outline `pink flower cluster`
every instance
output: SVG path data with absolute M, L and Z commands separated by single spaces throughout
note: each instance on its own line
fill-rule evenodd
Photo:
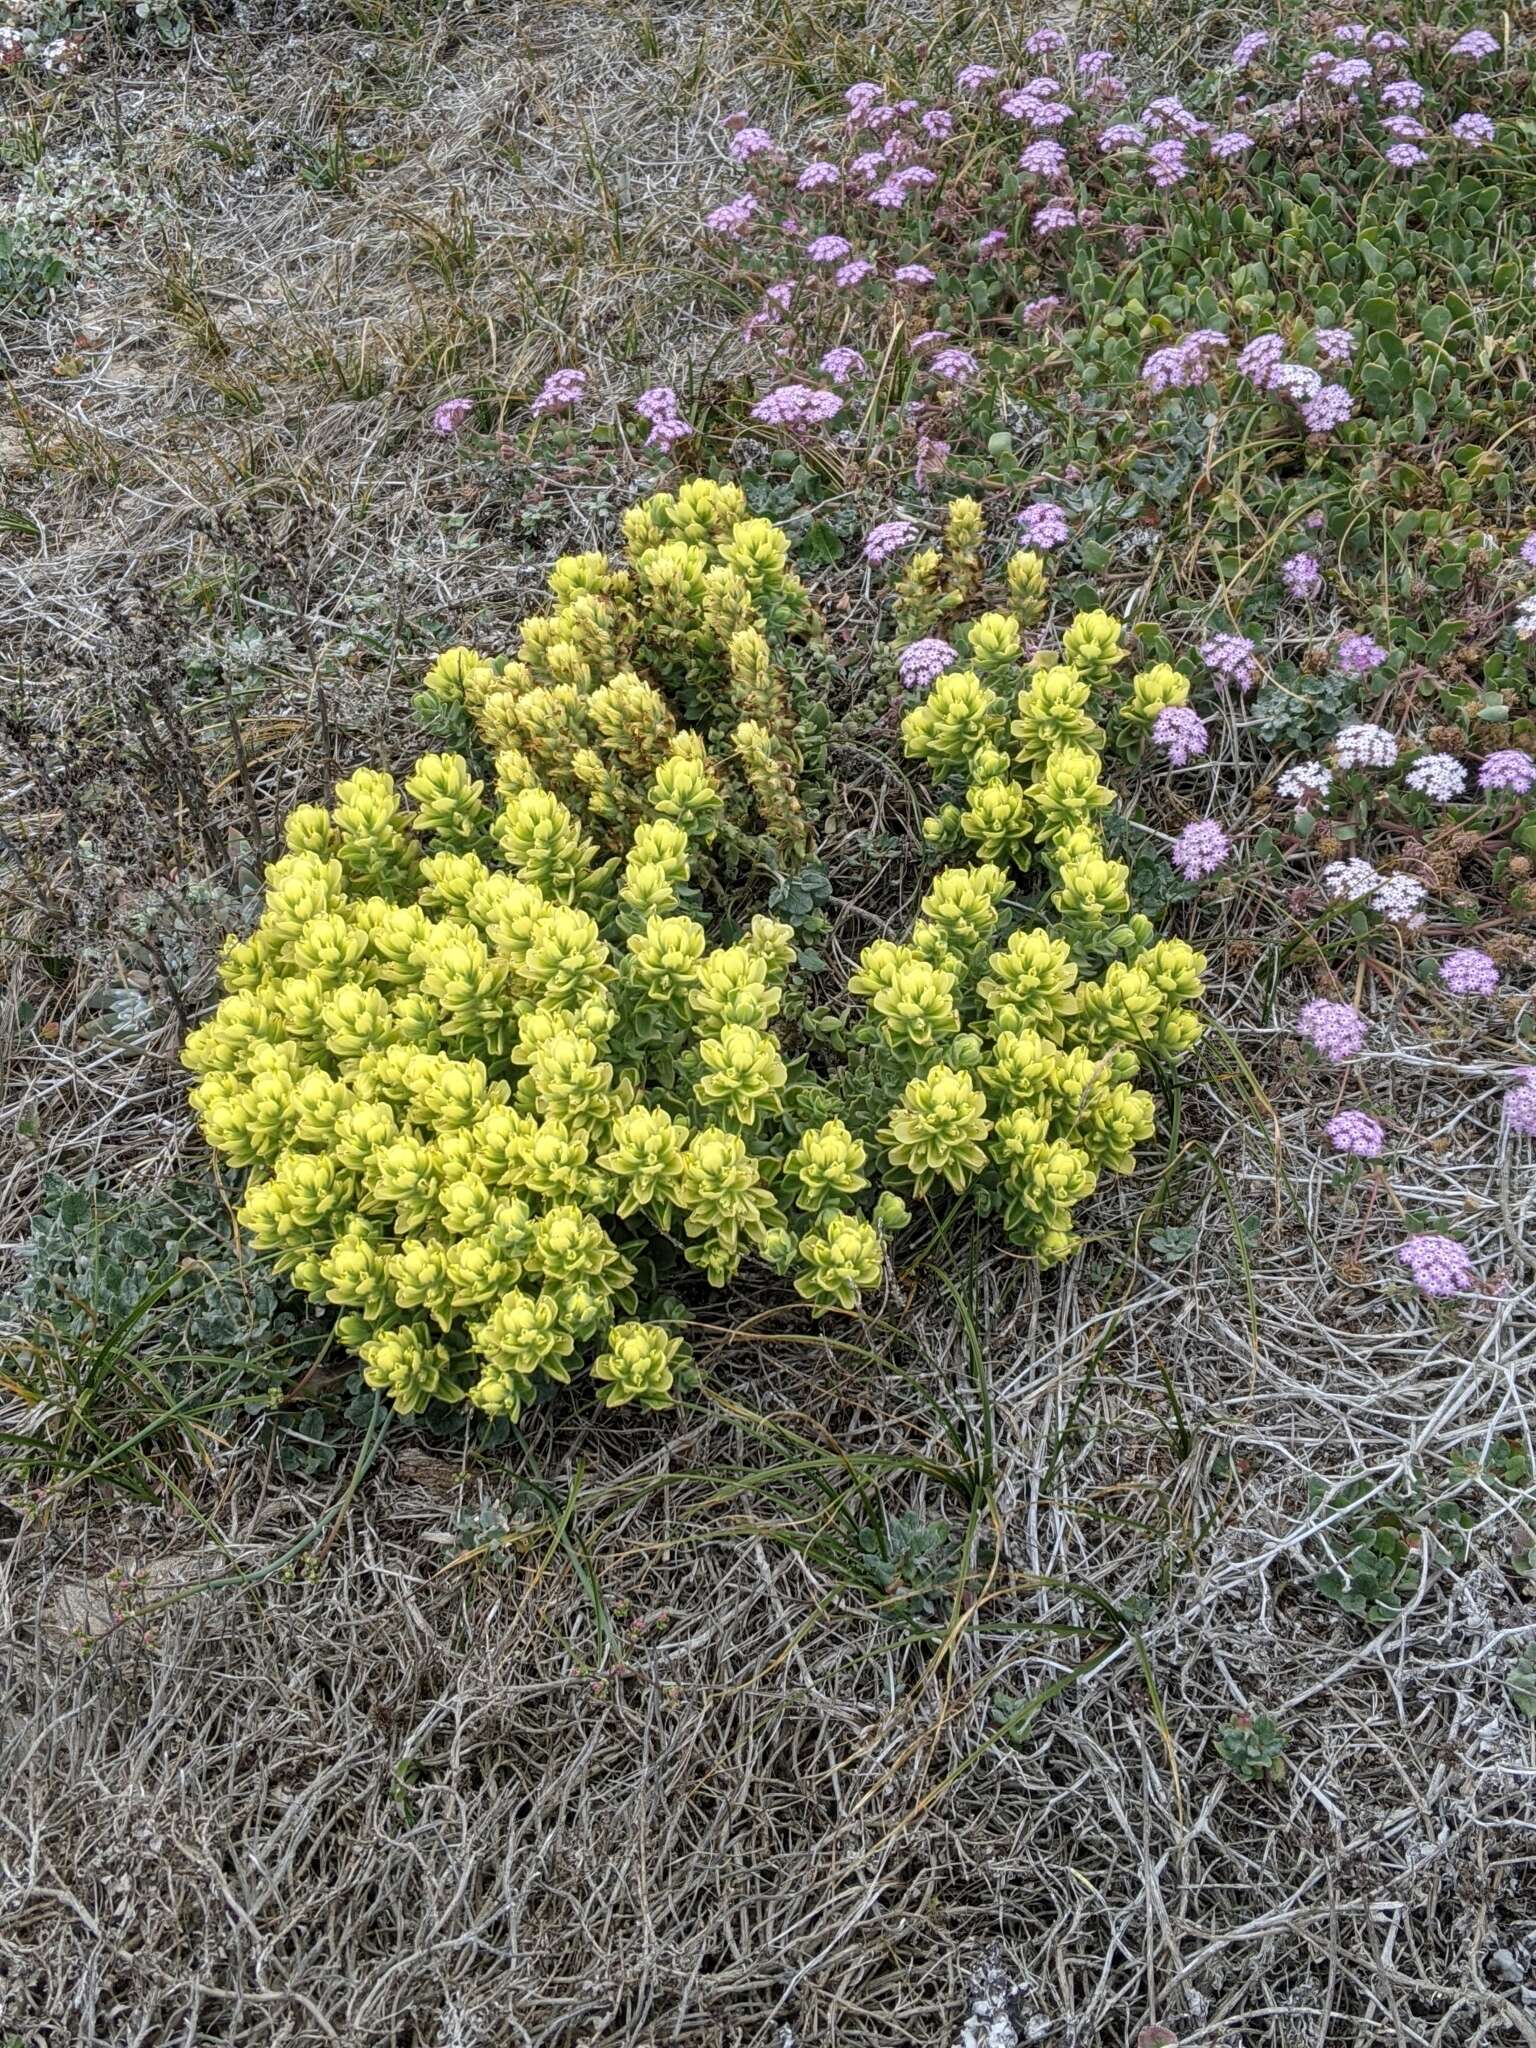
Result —
M 1419 1291 L 1430 1298 L 1450 1298 L 1470 1292 L 1476 1287 L 1476 1274 L 1465 1248 L 1455 1240 L 1439 1233 L 1421 1233 L 1406 1240 L 1396 1253 L 1397 1261 L 1405 1266 Z
M 1048 500 L 1038 500 L 1027 506 L 1016 516 L 1021 541 L 1025 547 L 1047 552 L 1066 544 L 1070 536 L 1067 520 L 1061 508 Z
M 540 417 L 578 405 L 586 395 L 588 378 L 586 371 L 576 368 L 552 371 L 531 402 L 529 410 L 532 416 Z
M 919 528 L 912 520 L 898 517 L 878 524 L 872 528 L 866 538 L 863 551 L 865 560 L 874 566 L 882 565 L 898 553 L 911 546 L 917 540 Z
M 783 385 L 767 393 L 751 407 L 751 417 L 760 424 L 783 427 L 798 433 L 826 423 L 837 415 L 844 403 L 840 395 L 798 383 Z
M 1198 387 L 1209 381 L 1213 374 L 1217 357 L 1230 346 L 1227 336 L 1215 330 L 1197 330 L 1180 342 L 1153 351 L 1144 361 L 1141 373 L 1144 382 L 1155 392 Z
M 1364 1047 L 1368 1029 L 1366 1021 L 1352 1005 L 1315 997 L 1302 1006 L 1297 1019 L 1297 1029 L 1322 1057 L 1335 1064 L 1344 1062 L 1357 1055 Z
M 1232 855 L 1232 843 L 1220 823 L 1209 818 L 1189 823 L 1175 839 L 1170 850 L 1170 863 L 1185 880 L 1191 882 L 1203 879 L 1221 868 Z
M 650 431 L 646 438 L 648 445 L 667 451 L 692 434 L 692 429 L 681 417 L 675 390 L 671 387 L 659 386 L 645 391 L 633 401 L 632 410 L 650 425 Z
M 1335 1115 L 1326 1126 L 1326 1133 L 1334 1151 L 1362 1159 L 1375 1160 L 1381 1158 L 1385 1144 L 1385 1133 L 1381 1124 L 1374 1118 L 1363 1112 L 1346 1110 Z

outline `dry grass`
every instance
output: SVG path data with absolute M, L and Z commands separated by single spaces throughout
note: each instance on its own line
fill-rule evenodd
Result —
M 1535 1185 L 1497 1119 L 1518 1004 L 1473 1039 L 1449 1008 L 1412 1036 L 1379 1033 L 1361 1070 L 1399 1151 L 1393 1183 L 1341 1180 L 1318 1148 L 1318 1083 L 1281 1032 L 1241 897 L 1206 939 L 1226 970 L 1209 1047 L 1165 1114 L 1166 1156 L 1098 1201 L 1085 1258 L 1046 1280 L 979 1239 L 917 1253 L 875 1318 L 818 1334 L 780 1312 L 699 1336 L 709 1394 L 662 1422 L 540 1411 L 510 1455 L 365 1430 L 332 1481 L 299 1483 L 262 1463 L 255 1426 L 191 1430 L 159 1506 L 13 1492 L 0 1659 L 0 2031 L 31 2048 L 294 2044 L 720 2044 L 1130 2043 L 1156 2022 L 1187 2048 L 1459 2048 L 1536 2039 L 1535 1745 L 1507 1682 L 1529 1640 L 1530 1423 Z M 472 463 L 425 431 L 436 398 L 523 394 L 569 347 L 615 391 L 703 366 L 723 331 L 677 233 L 712 162 L 711 117 L 817 81 L 811 16 L 499 7 L 422 24 L 209 37 L 187 59 L 62 93 L 48 118 L 140 195 L 73 300 L 5 330 L 14 403 L 0 436 L 15 542 L 0 559 L 0 627 L 17 650 L 7 738 L 8 907 L 0 1237 L 16 1248 L 47 1168 L 158 1182 L 192 1149 L 174 1059 L 183 1012 L 205 999 L 210 947 L 289 807 L 345 761 L 393 756 L 420 650 L 445 636 L 504 642 L 549 554 L 604 533 L 640 476 L 635 460 Z M 1451 1218 L 1501 1291 L 1439 1315 L 1394 1285 L 1395 1201 Z M 1348 1617 L 1318 1585 L 1351 1531 L 1390 1512 L 1409 1540 L 1398 1614 Z M 1241 1711 L 1270 1714 L 1289 1738 L 1284 1782 L 1243 1783 L 1215 1753 L 1220 1730 Z M 842 822 L 878 833 L 906 810 L 904 788 L 867 747 L 843 758 Z M 884 1589 L 870 1561 L 899 1516 L 939 1533 L 942 1562 L 925 1594 Z M 910 907 L 848 870 L 845 949 Z

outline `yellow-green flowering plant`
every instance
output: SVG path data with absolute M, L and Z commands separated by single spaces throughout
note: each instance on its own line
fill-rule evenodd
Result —
M 310 1298 L 339 1310 L 338 1334 L 400 1411 L 460 1400 L 505 1418 L 587 1363 L 602 1403 L 664 1406 L 689 1369 L 653 1276 L 688 1263 L 721 1288 L 751 1259 L 784 1273 L 813 1308 L 849 1307 L 881 1278 L 883 1231 L 900 1215 L 860 1171 L 864 1151 L 839 1124 L 794 1116 L 795 1060 L 774 1031 L 795 949 L 791 928 L 759 914 L 722 929 L 693 888 L 729 823 L 800 852 L 806 834 L 785 646 L 818 630 L 779 529 L 751 517 L 736 489 L 699 481 L 627 514 L 625 564 L 583 555 L 556 564 L 549 608 L 524 624 L 516 658 L 494 663 L 457 648 L 435 662 L 425 685 L 430 708 L 459 714 L 495 770 L 492 783 L 461 750 L 425 754 L 401 781 L 365 768 L 290 816 L 255 931 L 225 950 L 222 1003 L 184 1047 L 203 1130 L 225 1162 L 250 1174 L 239 1214 L 251 1241 Z
M 789 538 L 769 520 L 751 517 L 740 488 L 701 478 L 635 506 L 624 516 L 625 557 L 617 563 L 597 553 L 562 558 L 549 578 L 550 606 L 523 623 L 515 656 L 488 658 L 464 646 L 447 650 L 426 676 L 422 705 L 429 720 L 494 761 L 495 794 L 504 805 L 527 791 L 558 800 L 581 817 L 591 840 L 609 854 L 629 848 L 635 826 L 653 814 L 692 828 L 723 817 L 772 841 L 784 858 L 803 858 L 810 841 L 800 792 L 804 737 L 795 702 L 794 672 L 800 652 L 819 634 L 819 621 L 789 560 Z
M 457 648 L 434 663 L 425 691 L 440 732 L 457 717 L 472 749 L 426 753 L 401 781 L 365 768 L 290 816 L 255 931 L 225 949 L 222 1002 L 183 1050 L 203 1131 L 224 1161 L 249 1175 L 239 1216 L 253 1243 L 315 1303 L 329 1304 L 368 1381 L 405 1413 L 456 1400 L 506 1419 L 583 1369 L 604 1406 L 665 1407 L 691 1371 L 670 1283 L 692 1267 L 711 1288 L 727 1288 L 750 1261 L 786 1278 L 815 1312 L 851 1309 L 882 1280 L 885 1240 L 911 1220 L 904 1197 L 972 1200 L 1045 1262 L 1071 1252 L 1073 1212 L 1102 1172 L 1127 1172 L 1154 1119 L 1137 1074 L 1194 1042 L 1202 959 L 1131 909 L 1128 872 L 1103 841 L 1105 733 L 1171 699 L 1172 670 L 1125 683 L 1119 625 L 1099 612 L 1075 619 L 1057 653 L 1024 656 L 1019 624 L 1044 602 L 1037 556 L 1008 570 L 1009 609 L 950 626 L 966 655 L 905 718 L 904 741 L 941 787 L 929 840 L 970 854 L 932 880 L 909 938 L 866 947 L 848 990 L 868 1008 L 856 1059 L 813 1068 L 784 994 L 797 951 L 790 926 L 722 903 L 720 846 L 733 833 L 801 852 L 807 828 L 786 648 L 818 630 L 780 535 L 731 488 L 698 482 L 629 513 L 625 566 L 582 555 L 555 565 L 551 607 L 524 625 L 515 659 L 494 663 Z M 956 613 L 980 596 L 980 515 L 964 500 L 950 513 L 937 585 Z
M 1007 1235 L 1049 1265 L 1077 1248 L 1072 1213 L 1105 1173 L 1126 1173 L 1154 1128 L 1154 1098 L 1132 1084 L 1151 1063 L 1179 1058 L 1198 1038 L 1203 957 L 1179 939 L 1161 938 L 1131 902 L 1129 867 L 1109 853 L 1101 823 L 1117 801 L 1102 772 L 1108 736 L 1133 746 L 1160 709 L 1188 701 L 1189 679 L 1166 664 L 1135 672 L 1119 621 L 1100 611 L 1076 616 L 1058 647 L 1025 653 L 1020 629 L 1044 617 L 1047 593 L 1041 557 L 1024 550 L 1006 568 L 1006 608 L 959 619 L 975 585 L 969 563 L 957 563 L 952 507 L 945 549 L 911 562 L 891 598 L 900 630 L 908 639 L 942 621 L 958 656 L 903 719 L 904 749 L 927 766 L 942 799 L 924 829 L 931 846 L 970 857 L 936 876 L 908 942 L 878 941 L 866 948 L 849 988 L 869 1005 L 863 1036 L 878 1052 L 873 1099 L 886 1105 L 871 1139 L 872 1168 L 921 1197 L 946 1188 L 1001 1216 Z M 970 501 L 960 501 L 960 524 L 969 530 Z

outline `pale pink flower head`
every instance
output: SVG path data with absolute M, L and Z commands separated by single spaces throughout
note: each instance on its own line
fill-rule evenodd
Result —
M 1245 635 L 1230 633 L 1218 633 L 1208 638 L 1199 648 L 1200 657 L 1207 667 L 1246 694 L 1258 678 L 1257 644 Z
M 948 642 L 939 638 L 927 638 L 912 642 L 898 654 L 898 668 L 903 685 L 909 689 L 926 689 L 941 675 L 952 669 L 957 661 L 957 650 Z
M 1316 596 L 1322 588 L 1323 578 L 1317 556 L 1307 551 L 1300 551 L 1286 558 L 1281 567 L 1282 580 L 1289 595 L 1298 600 L 1305 602 Z
M 1476 1274 L 1465 1248 L 1455 1240 L 1439 1233 L 1422 1233 L 1411 1237 L 1400 1246 L 1396 1254 L 1397 1261 L 1406 1267 L 1419 1291 L 1430 1298 L 1450 1298 L 1470 1292 L 1476 1287 Z
M 1380 726 L 1368 722 L 1345 726 L 1336 736 L 1334 744 L 1336 761 L 1341 769 L 1385 769 L 1394 765 L 1398 756 L 1398 743 L 1394 735 Z
M 1171 766 L 1179 768 L 1208 753 L 1209 737 L 1205 722 L 1194 710 L 1187 706 L 1165 706 L 1156 715 L 1151 726 L 1151 736 L 1155 744 L 1163 749 Z
M 1509 792 L 1523 796 L 1529 794 L 1536 785 L 1536 762 L 1529 753 L 1517 748 L 1508 748 L 1497 751 L 1486 758 L 1479 769 L 1478 788 L 1482 793 Z
M 1461 57 L 1476 61 L 1499 54 L 1500 46 L 1498 39 L 1484 29 L 1475 28 L 1465 32 L 1449 49 L 1448 56 Z
M 1520 1077 L 1516 1085 L 1505 1094 L 1502 1107 L 1503 1121 L 1509 1129 L 1518 1135 L 1536 1138 L 1536 1067 L 1520 1069 Z
M 820 359 L 819 370 L 837 385 L 846 385 L 855 379 L 868 373 L 865 359 L 858 350 L 846 345 L 838 345 L 828 350 Z
M 751 417 L 761 424 L 785 427 L 793 431 L 804 431 L 812 427 L 827 424 L 840 410 L 843 402 L 839 394 L 792 382 L 764 394 L 751 408 Z
M 942 381 L 952 385 L 966 385 L 978 375 L 980 366 L 975 356 L 963 348 L 950 347 L 939 350 L 930 360 L 928 368 Z
M 776 152 L 777 145 L 771 134 L 762 127 L 749 125 L 738 129 L 732 137 L 729 146 L 729 153 L 733 160 L 740 163 L 748 162 L 759 156 Z
M 1389 652 L 1369 634 L 1355 633 L 1342 638 L 1335 651 L 1335 662 L 1343 673 L 1359 675 L 1368 673 L 1385 662 Z
M 1354 400 L 1344 385 L 1326 383 L 1300 406 L 1301 417 L 1309 432 L 1316 434 L 1328 434 L 1354 416 Z
M 1368 1030 L 1367 1022 L 1353 1005 L 1314 997 L 1301 1007 L 1297 1020 L 1297 1030 L 1323 1058 L 1334 1064 L 1342 1063 L 1358 1054 L 1364 1047 Z
M 441 403 L 435 409 L 432 415 L 432 430 L 440 436 L 449 437 L 457 433 L 474 409 L 472 399 L 460 397 Z
M 1191 882 L 1203 879 L 1221 868 L 1232 855 L 1232 846 L 1228 835 L 1216 820 L 1202 819 L 1189 823 L 1173 842 L 1169 855 L 1170 863 L 1185 880 Z
M 1406 786 L 1434 802 L 1445 805 L 1461 797 L 1467 789 L 1468 775 L 1465 766 L 1452 755 L 1441 753 L 1424 753 L 1415 759 L 1405 778 Z
M 1439 977 L 1450 993 L 1468 997 L 1493 995 L 1500 984 L 1499 969 L 1490 955 L 1476 948 L 1458 948 L 1449 953 L 1439 965 Z
M 587 373 L 579 368 L 556 369 L 550 374 L 530 404 L 530 411 L 534 417 L 542 417 L 555 411 L 566 410 L 580 403 L 585 396 L 587 385 Z
M 919 530 L 914 521 L 900 517 L 876 524 L 866 537 L 863 551 L 865 560 L 874 565 L 881 565 L 916 541 Z
M 1046 552 L 1066 544 L 1070 536 L 1068 522 L 1060 507 L 1047 500 L 1038 500 L 1024 508 L 1017 516 L 1020 539 L 1024 546 Z
M 1385 1144 L 1385 1131 L 1378 1121 L 1364 1112 L 1345 1110 L 1335 1115 L 1324 1128 L 1334 1151 L 1361 1159 L 1374 1160 L 1381 1158 Z

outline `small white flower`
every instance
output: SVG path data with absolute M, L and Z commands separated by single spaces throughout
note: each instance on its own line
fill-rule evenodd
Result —
M 1395 764 L 1398 754 L 1398 743 L 1394 735 L 1377 725 L 1364 723 L 1343 728 L 1335 738 L 1335 756 L 1340 768 L 1388 768 Z
M 1333 901 L 1359 902 L 1371 897 L 1383 884 L 1383 879 L 1371 864 L 1362 858 L 1356 857 L 1347 860 L 1331 862 L 1323 869 L 1324 890 Z
M 1302 805 L 1312 801 L 1326 802 L 1332 783 L 1332 771 L 1322 763 L 1315 761 L 1305 761 L 1284 771 L 1278 781 L 1277 786 L 1279 794 Z
M 1513 623 L 1516 636 L 1523 641 L 1536 639 L 1536 593 L 1523 599 L 1518 606 Z
M 1425 885 L 1410 877 L 1398 874 L 1385 878 L 1371 899 L 1371 907 L 1380 914 L 1394 921 L 1412 922 L 1428 894 Z
M 1408 787 L 1438 803 L 1444 804 L 1453 801 L 1465 792 L 1468 780 L 1466 768 L 1450 754 L 1430 753 L 1421 756 L 1412 764 L 1405 778 Z

